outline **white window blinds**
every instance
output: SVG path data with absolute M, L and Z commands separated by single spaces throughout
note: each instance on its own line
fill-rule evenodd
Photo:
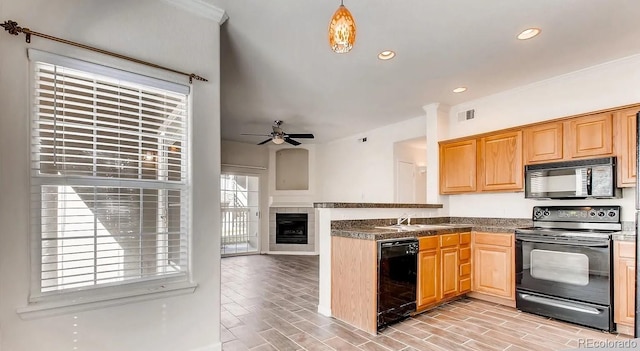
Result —
M 188 263 L 188 117 L 188 94 L 126 81 L 108 76 L 43 62 L 33 62 L 34 112 L 33 116 L 31 165 L 33 221 L 38 244 L 37 280 L 40 285 L 37 294 L 92 288 L 129 282 L 177 279 L 186 279 Z

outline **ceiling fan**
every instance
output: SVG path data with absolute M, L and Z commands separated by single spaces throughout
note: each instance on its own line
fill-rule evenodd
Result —
M 271 141 L 276 144 L 281 144 L 285 142 L 295 146 L 302 144 L 301 143 L 291 138 L 300 138 L 313 139 L 315 135 L 311 134 L 289 134 L 283 131 L 280 127 L 284 121 L 278 120 L 277 119 L 272 127 L 273 131 L 269 134 L 240 134 L 243 135 L 264 136 L 268 136 L 269 138 L 257 144 L 258 145 L 262 145 L 267 143 Z

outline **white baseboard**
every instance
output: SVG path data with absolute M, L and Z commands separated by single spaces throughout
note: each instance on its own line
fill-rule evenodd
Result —
M 191 350 L 192 351 L 221 351 L 222 349 L 222 344 L 220 342 Z
M 318 313 L 322 314 L 323 315 L 328 317 L 332 317 L 332 315 L 331 308 L 326 306 L 318 305 Z

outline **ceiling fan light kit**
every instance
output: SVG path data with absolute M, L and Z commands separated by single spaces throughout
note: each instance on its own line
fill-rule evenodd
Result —
M 284 143 L 285 141 L 282 135 L 275 135 L 272 140 L 274 144 L 275 144 L 279 145 Z
M 352 49 L 355 42 L 356 34 L 356 28 L 355 21 L 349 10 L 344 6 L 342 0 L 341 0 L 341 4 L 332 17 L 329 26 L 329 43 L 332 50 L 337 53 L 347 53 Z

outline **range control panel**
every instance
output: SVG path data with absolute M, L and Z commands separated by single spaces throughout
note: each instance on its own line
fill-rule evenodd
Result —
M 576 222 L 597 222 L 616 223 L 620 222 L 620 206 L 535 206 L 533 209 L 533 221 L 553 221 Z

